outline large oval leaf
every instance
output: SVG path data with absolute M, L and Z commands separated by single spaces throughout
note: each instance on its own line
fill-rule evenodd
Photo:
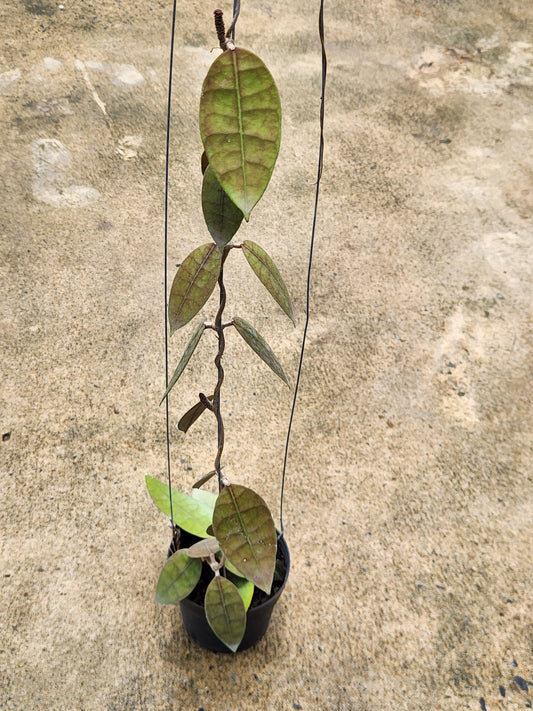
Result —
M 205 329 L 205 325 L 202 321 L 198 326 L 190 340 L 182 356 L 174 373 L 162 398 L 160 404 L 163 402 L 183 372 L 194 351 L 196 348 Z
M 211 628 L 217 637 L 235 653 L 245 633 L 246 623 L 246 613 L 243 601 L 235 585 L 225 577 L 215 576 L 208 586 L 204 601 L 206 617 Z
M 247 260 L 253 270 L 259 279 L 282 309 L 292 321 L 294 324 L 294 315 L 291 300 L 286 286 L 276 266 L 273 261 L 265 251 L 257 244 L 246 239 L 242 244 L 242 249 Z
M 245 219 L 249 221 L 250 213 L 268 185 L 279 150 L 281 130 L 281 110 L 278 91 L 270 73 L 264 64 L 257 56 L 245 49 L 237 48 L 223 52 L 212 64 L 204 81 L 200 106 L 200 132 L 209 163 L 213 169 L 223 189 L 244 214 Z
M 213 515 L 213 530 L 223 552 L 236 569 L 266 593 L 270 593 L 275 568 L 277 541 L 275 526 L 270 512 L 264 500 L 252 490 L 241 485 L 232 484 L 224 488 L 217 499 Z
M 175 523 L 182 529 L 201 538 L 208 537 L 206 531 L 212 522 L 213 506 L 208 504 L 205 500 L 199 501 L 191 496 L 172 488 L 172 509 Z M 148 490 L 154 502 L 163 513 L 170 517 L 170 502 L 168 485 L 146 474 L 145 480 Z
M 212 168 L 208 166 L 204 174 L 202 189 L 202 207 L 205 221 L 212 238 L 221 250 L 227 244 L 238 230 L 243 218 L 243 213 L 228 196 L 221 186 Z
M 288 380 L 278 360 L 269 346 L 255 329 L 250 324 L 240 317 L 234 317 L 233 324 L 241 336 L 269 367 L 289 386 Z
M 203 306 L 211 294 L 216 284 L 220 272 L 222 255 L 219 249 L 213 243 L 208 243 L 197 248 L 187 256 L 175 275 L 171 289 L 169 300 L 168 311 L 171 334 L 191 320 Z
M 173 604 L 187 597 L 195 587 L 200 578 L 202 566 L 201 560 L 192 558 L 187 555 L 186 551 L 182 549 L 174 553 L 167 561 L 160 574 L 156 588 L 156 602 L 160 604 Z

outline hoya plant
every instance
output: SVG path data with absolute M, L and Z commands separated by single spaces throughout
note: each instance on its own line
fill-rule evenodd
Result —
M 156 589 L 156 602 L 173 604 L 189 596 L 207 570 L 211 578 L 206 587 L 204 605 L 207 621 L 215 634 L 231 651 L 237 651 L 245 630 L 247 611 L 256 588 L 270 596 L 276 567 L 277 533 L 272 515 L 261 496 L 246 486 L 232 482 L 230 473 L 222 469 L 224 426 L 221 410 L 221 391 L 224 380 L 223 360 L 226 336 L 236 332 L 265 363 L 288 385 L 288 380 L 278 360 L 265 340 L 248 321 L 236 316 L 225 319 L 226 292 L 223 273 L 236 252 L 242 252 L 252 271 L 288 317 L 294 322 L 291 300 L 279 271 L 266 251 L 253 240 L 233 241 L 243 219 L 248 222 L 252 211 L 268 185 L 279 152 L 281 125 L 281 109 L 278 91 L 269 70 L 255 54 L 234 44 L 225 33 L 221 10 L 216 10 L 215 21 L 222 53 L 213 62 L 204 81 L 200 100 L 199 127 L 204 149 L 201 161 L 203 176 L 201 199 L 204 218 L 211 240 L 200 245 L 184 258 L 173 280 L 168 301 L 168 318 L 171 335 L 185 327 L 202 309 L 218 285 L 218 308 L 212 320 L 201 320 L 192 327 L 192 334 L 164 393 L 162 402 L 178 382 L 204 333 L 213 330 L 218 344 L 214 360 L 218 377 L 210 395 L 200 393 L 197 403 L 182 416 L 177 425 L 185 433 L 206 410 L 216 417 L 218 438 L 213 470 L 194 483 L 190 494 L 175 490 L 150 476 L 146 476 L 148 491 L 161 511 L 172 518 L 176 528 L 195 537 L 191 546 L 179 548 L 169 557 L 160 574 Z M 218 479 L 218 494 L 201 488 L 215 475 Z

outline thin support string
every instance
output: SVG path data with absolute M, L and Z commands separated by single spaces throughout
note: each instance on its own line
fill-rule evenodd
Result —
M 169 379 L 169 332 L 167 316 L 168 308 L 168 220 L 169 182 L 170 135 L 171 111 L 173 65 L 175 31 L 177 8 L 177 0 L 173 1 L 173 6 L 170 51 L 167 108 L 166 137 L 165 182 L 164 211 L 164 312 L 165 334 L 165 379 L 166 389 L 168 389 Z M 167 475 L 168 481 L 171 525 L 174 526 L 171 479 L 170 429 L 169 418 L 169 399 L 167 395 L 165 403 L 166 443 L 167 465 Z
M 320 185 L 323 165 L 324 143 L 325 90 L 326 89 L 327 61 L 324 38 L 324 20 L 323 16 L 324 0 L 321 0 L 319 14 L 319 35 L 321 44 L 322 70 L 320 117 L 320 135 L 318 165 L 314 209 L 308 265 L 306 291 L 306 315 L 296 381 L 286 439 L 282 475 L 282 479 L 280 499 L 280 538 L 284 536 L 283 511 L 283 505 L 287 463 L 291 432 L 301 375 L 307 333 L 310 317 L 310 290 L 312 265 L 318 208 Z
M 232 21 L 226 33 L 226 37 L 231 37 L 232 41 L 235 42 L 235 26 L 239 16 L 240 10 L 240 0 L 234 0 L 233 11 L 233 16 Z

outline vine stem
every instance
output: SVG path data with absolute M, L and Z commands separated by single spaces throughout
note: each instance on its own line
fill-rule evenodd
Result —
M 217 420 L 218 442 L 218 449 L 215 459 L 214 468 L 217 474 L 219 491 L 221 491 L 226 482 L 221 470 L 221 461 L 224 445 L 224 427 L 220 403 L 220 393 L 224 379 L 224 371 L 222 363 L 222 358 L 224 354 L 225 348 L 224 325 L 222 319 L 226 303 L 226 292 L 224 284 L 224 263 L 229 252 L 229 249 L 224 249 L 222 257 L 221 267 L 218 280 L 219 292 L 219 308 L 215 318 L 214 324 L 218 339 L 218 351 L 215 359 L 218 375 L 217 383 L 214 391 L 213 402 L 213 410 Z

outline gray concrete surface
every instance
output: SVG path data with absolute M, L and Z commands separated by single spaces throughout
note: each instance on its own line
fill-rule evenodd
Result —
M 293 570 L 267 636 L 256 648 L 236 656 L 215 656 L 192 645 L 183 635 L 177 610 L 154 606 L 154 587 L 169 539 L 167 523 L 144 490 L 144 473 L 164 477 L 163 362 L 162 250 L 165 103 L 171 7 L 169 2 L 4 0 L 0 8 L 1 323 L 2 361 L 1 401 L 0 708 L 30 711 L 321 709 L 348 711 L 483 709 L 525 709 L 533 697 L 518 678 L 531 682 L 531 321 L 533 65 L 533 9 L 529 3 L 429 0 L 325 3 L 329 63 L 325 164 L 312 286 L 312 323 L 290 458 L 285 513 Z M 320 61 L 316 25 L 317 3 L 244 0 L 236 41 L 261 55 L 278 82 L 284 110 L 282 149 L 270 187 L 243 233 L 274 256 L 295 298 L 296 330 L 264 295 L 239 254 L 232 261 L 230 310 L 254 322 L 294 378 L 303 323 L 306 263 L 312 214 L 318 135 Z M 209 2 L 179 3 L 172 141 L 170 241 L 170 270 L 206 238 L 199 203 L 201 145 L 196 123 L 200 87 L 215 45 Z M 227 362 L 227 472 L 261 491 L 275 510 L 291 394 L 234 337 Z M 185 488 L 213 465 L 215 431 L 208 417 L 181 439 L 173 425 L 213 375 L 212 341 L 205 339 L 171 402 L 174 483 Z M 173 365 L 190 335 L 187 329 L 172 338 Z

